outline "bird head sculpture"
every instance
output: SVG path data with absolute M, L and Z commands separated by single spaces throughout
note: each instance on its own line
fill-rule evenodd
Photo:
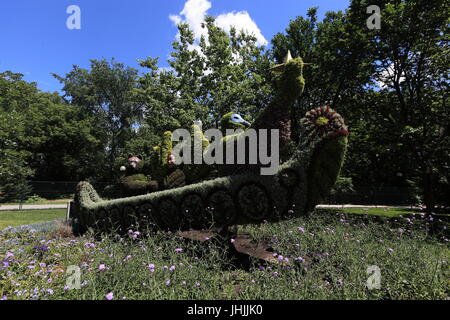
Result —
M 221 130 L 232 129 L 236 130 L 239 129 L 244 129 L 250 126 L 250 123 L 245 120 L 238 114 L 233 112 L 229 112 L 223 116 L 220 122 L 220 124 Z
M 305 81 L 303 77 L 303 67 L 311 65 L 310 63 L 304 63 L 301 57 L 293 58 L 289 50 L 282 64 L 276 65 L 269 70 L 274 72 L 281 73 L 280 74 L 277 80 L 278 84 L 278 97 L 284 100 L 289 103 L 295 101 L 303 92 L 305 84 Z

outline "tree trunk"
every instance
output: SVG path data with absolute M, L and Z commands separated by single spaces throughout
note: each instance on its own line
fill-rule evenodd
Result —
M 424 201 L 426 208 L 426 212 L 429 216 L 434 210 L 435 206 L 435 199 L 433 189 L 433 177 L 432 170 L 430 167 L 426 167 L 425 171 L 423 175 L 423 191 Z

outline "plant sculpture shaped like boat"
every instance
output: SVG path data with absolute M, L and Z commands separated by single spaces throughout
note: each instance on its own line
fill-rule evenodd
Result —
M 75 233 L 81 233 L 90 228 L 101 231 L 117 230 L 122 232 L 131 227 L 153 225 L 165 230 L 207 229 L 213 227 L 221 228 L 236 225 L 261 223 L 265 221 L 272 222 L 288 219 L 311 212 L 330 192 L 338 176 L 344 160 L 347 144 L 348 130 L 342 117 L 327 105 L 309 111 L 300 121 L 300 141 L 294 150 L 288 150 L 289 158 L 281 164 L 274 175 L 261 175 L 259 170 L 254 170 L 254 165 L 249 166 L 249 170 L 242 170 L 243 165 L 239 165 L 239 170 L 231 170 L 229 175 L 181 187 L 137 196 L 111 200 L 102 200 L 89 182 L 80 182 L 77 187 L 75 198 L 71 205 L 70 215 L 72 219 Z M 302 74 L 304 63 L 300 57 L 293 59 L 288 56 L 284 63 L 272 69 L 279 72 L 278 91 L 272 102 L 263 109 L 250 128 L 257 129 L 279 129 L 280 151 L 289 146 L 291 131 L 291 122 L 299 119 L 290 119 L 291 111 L 303 91 L 304 81 Z

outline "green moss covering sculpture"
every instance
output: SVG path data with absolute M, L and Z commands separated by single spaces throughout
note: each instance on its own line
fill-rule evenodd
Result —
M 71 216 L 81 232 L 90 227 L 108 231 L 114 228 L 124 230 L 133 224 L 145 225 L 151 223 L 165 229 L 208 228 L 212 226 L 222 227 L 266 221 L 277 221 L 305 214 L 313 209 L 328 193 L 336 180 L 343 162 L 347 144 L 348 131 L 342 117 L 329 107 L 321 107 L 308 112 L 301 122 L 301 133 L 300 142 L 295 150 L 289 150 L 290 158 L 282 164 L 274 175 L 262 175 L 251 166 L 246 170 L 222 177 L 185 186 L 144 195 L 108 201 L 102 200 L 88 182 L 80 182 L 77 188 L 75 200 L 71 208 Z M 305 84 L 302 75 L 303 61 L 299 58 L 287 60 L 274 69 L 281 72 L 278 86 L 279 90 L 277 95 L 270 105 L 265 108 L 252 126 L 256 129 L 280 129 L 280 148 L 287 146 L 290 139 L 290 112 L 295 100 L 302 92 Z
M 150 181 L 143 171 L 145 164 L 142 155 L 134 156 L 130 154 L 128 156 L 127 163 L 121 167 L 121 171 L 125 173 L 119 180 L 119 188 L 123 196 L 134 196 L 144 194 L 155 191 L 159 190 L 158 181 Z

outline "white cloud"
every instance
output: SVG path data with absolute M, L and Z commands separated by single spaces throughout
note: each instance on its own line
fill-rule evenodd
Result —
M 182 22 L 186 22 L 190 27 L 194 34 L 195 39 L 200 39 L 201 35 L 205 32 L 201 26 L 204 21 L 207 12 L 211 7 L 211 3 L 207 0 L 188 0 L 185 4 L 183 9 L 180 13 L 180 15 L 170 15 L 169 18 L 176 25 Z M 180 17 L 184 15 L 184 19 Z
M 198 41 L 202 35 L 206 34 L 206 30 L 201 27 L 202 23 L 203 23 L 208 10 L 212 7 L 211 2 L 207 0 L 187 0 L 182 11 L 181 11 L 179 15 L 170 15 L 169 18 L 176 25 L 182 22 L 187 22 L 194 34 L 195 39 Z M 228 33 L 233 25 L 238 31 L 243 30 L 249 34 L 252 34 L 256 37 L 258 45 L 265 45 L 269 42 L 264 37 L 256 24 L 250 16 L 247 11 L 242 11 L 238 12 L 232 11 L 234 12 L 225 13 L 218 16 L 215 21 L 216 25 L 218 26 Z
M 222 14 L 217 17 L 215 22 L 217 26 L 218 26 L 227 32 L 229 32 L 232 26 L 236 27 L 237 31 L 243 30 L 248 34 L 252 34 L 256 37 L 258 45 L 267 45 L 267 41 L 262 34 L 260 30 L 256 24 L 251 18 L 247 11 L 241 11 L 239 12 L 233 12 Z
M 169 15 L 169 19 L 172 21 L 173 21 L 174 24 L 177 25 L 182 21 L 181 17 L 177 15 Z

